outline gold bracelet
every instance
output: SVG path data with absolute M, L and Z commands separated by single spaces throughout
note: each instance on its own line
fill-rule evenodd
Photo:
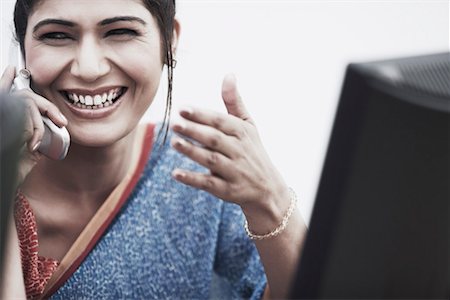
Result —
M 259 240 L 268 239 L 274 237 L 278 235 L 285 230 L 288 224 L 288 222 L 296 206 L 297 200 L 297 196 L 295 192 L 292 188 L 289 187 L 290 198 L 291 200 L 290 205 L 280 224 L 280 225 L 270 232 L 265 234 L 261 235 L 256 234 L 250 231 L 247 220 L 245 220 L 245 222 L 244 227 L 246 232 L 250 239 L 255 240 Z

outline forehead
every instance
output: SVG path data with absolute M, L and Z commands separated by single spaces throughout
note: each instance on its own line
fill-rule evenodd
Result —
M 71 20 L 77 23 L 87 23 L 94 22 L 115 16 L 123 15 L 136 16 L 145 19 L 152 19 L 152 16 L 148 9 L 144 5 L 143 0 L 40 0 L 34 8 L 29 17 L 29 22 L 38 21 L 45 18 L 54 18 Z

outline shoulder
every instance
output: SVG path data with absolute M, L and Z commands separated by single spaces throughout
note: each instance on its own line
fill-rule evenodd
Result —
M 170 170 L 171 171 L 176 168 L 181 168 L 192 171 L 201 172 L 205 172 L 208 170 L 178 152 L 172 147 L 170 141 L 175 134 L 172 130 L 164 128 L 162 123 L 158 124 L 150 124 L 146 125 L 148 131 L 147 138 L 151 140 L 151 146 L 150 146 L 147 164 L 147 168 L 155 168 L 162 169 L 166 171 Z
M 216 197 L 203 191 L 185 185 L 173 179 L 172 174 L 173 170 L 177 168 L 202 173 L 208 172 L 207 169 L 178 152 L 170 145 L 170 141 L 174 134 L 170 129 L 165 135 L 164 129 L 160 123 L 155 125 L 147 125 L 146 141 L 144 143 L 145 158 L 142 161 L 142 170 L 140 173 L 140 179 L 137 187 L 153 195 L 162 194 L 167 195 L 171 202 L 175 201 L 178 197 L 196 199 L 202 199 L 208 202 L 219 202 Z M 147 147 L 145 144 L 151 145 Z

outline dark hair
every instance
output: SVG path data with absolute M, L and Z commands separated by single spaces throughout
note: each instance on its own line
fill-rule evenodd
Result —
M 173 72 L 175 65 L 172 50 L 172 42 L 174 26 L 174 21 L 176 9 L 175 0 L 142 0 L 145 6 L 156 19 L 161 34 L 162 56 L 168 69 L 168 86 L 163 124 L 159 132 L 158 139 L 164 131 L 164 143 L 168 133 L 172 102 L 172 94 Z M 22 52 L 25 56 L 24 41 L 28 23 L 28 18 L 34 8 L 41 0 L 17 0 L 15 5 L 14 14 L 15 36 L 20 45 Z

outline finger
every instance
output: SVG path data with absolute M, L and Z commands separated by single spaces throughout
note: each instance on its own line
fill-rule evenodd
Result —
M 227 195 L 228 185 L 224 180 L 218 177 L 214 176 L 210 174 L 197 173 L 179 169 L 175 169 L 172 173 L 173 178 L 182 183 L 193 187 L 199 189 L 203 190 L 223 199 Z
M 24 124 L 24 128 L 22 138 L 22 143 L 27 144 L 29 143 L 33 136 L 34 132 L 34 127 L 31 115 L 31 111 L 28 109 L 27 108 L 25 113 L 26 115 Z
M 216 129 L 209 126 L 196 123 L 192 122 L 188 120 L 183 120 L 180 122 L 174 123 L 172 127 L 173 131 L 188 138 L 192 139 L 201 144 L 205 147 L 212 150 L 219 152 L 228 157 L 235 157 L 238 151 L 235 145 L 236 141 L 233 137 L 229 137 L 222 132 Z
M 62 127 L 67 125 L 67 119 L 62 114 L 56 105 L 51 102 L 45 98 L 37 94 L 30 90 L 22 90 L 17 93 L 21 94 L 25 97 L 32 100 L 36 105 L 41 115 L 49 117 L 57 126 Z
M 224 77 L 222 88 L 222 97 L 227 110 L 229 114 L 233 115 L 245 121 L 247 121 L 253 124 L 253 122 L 246 108 L 238 91 L 237 86 L 235 75 L 229 74 Z
M 0 81 L 0 91 L 7 92 L 9 92 L 12 86 L 14 80 L 15 74 L 15 70 L 14 66 L 8 66 L 3 73 L 1 78 Z
M 38 149 L 43 137 L 45 129 L 44 126 L 41 116 L 41 115 L 38 109 L 34 103 L 29 102 L 28 105 L 28 111 L 30 122 L 29 128 L 33 131 L 31 137 L 28 142 L 28 148 L 30 152 L 34 152 Z
M 230 180 L 234 178 L 233 167 L 231 160 L 218 152 L 209 150 L 195 145 L 186 140 L 179 137 L 174 137 L 171 141 L 172 146 L 181 153 L 185 155 L 194 161 L 207 168 L 214 174 L 226 180 Z
M 17 169 L 18 177 L 18 184 L 21 185 L 27 176 L 43 155 L 40 152 L 36 151 L 31 153 L 26 151 L 21 153 L 23 153 L 22 159 L 21 157 L 21 162 L 18 166 L 18 171 Z
M 184 107 L 180 109 L 180 115 L 184 118 L 194 122 L 210 126 L 217 129 L 225 134 L 231 136 L 240 137 L 244 134 L 243 124 L 242 120 L 232 115 L 229 115 L 213 111 L 195 108 L 188 107 Z

